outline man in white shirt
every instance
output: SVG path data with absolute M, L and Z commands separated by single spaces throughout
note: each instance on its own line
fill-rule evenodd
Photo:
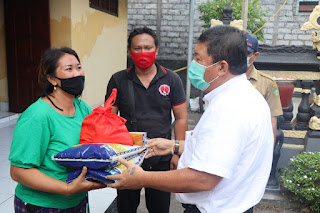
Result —
M 181 202 L 186 209 L 185 213 L 203 212 L 208 213 L 232 213 L 253 212 L 252 207 L 258 203 L 263 196 L 271 168 L 273 148 L 273 137 L 270 113 L 270 109 L 262 96 L 246 79 L 246 64 L 247 50 L 246 35 L 241 31 L 232 27 L 223 25 L 208 29 L 199 37 L 199 41 L 195 48 L 195 57 L 188 70 L 188 75 L 191 82 L 195 87 L 207 93 L 204 98 L 207 108 L 194 130 L 187 132 L 185 141 L 176 141 L 157 138 L 150 140 L 148 146 L 150 148 L 148 156 L 161 155 L 172 153 L 182 154 L 178 166 L 177 170 L 161 172 L 146 172 L 139 167 L 122 159 L 119 160 L 129 168 L 120 175 L 106 177 L 112 180 L 119 180 L 115 183 L 107 185 L 110 187 L 124 189 L 135 189 L 145 187 L 153 188 L 177 193 L 177 200 Z

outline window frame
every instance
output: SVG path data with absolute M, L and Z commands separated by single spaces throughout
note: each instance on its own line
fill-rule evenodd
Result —
M 89 0 L 89 7 L 100 11 L 103 12 L 107 13 L 114 16 L 119 17 L 119 0 L 93 0 Z M 103 1 L 109 5 L 109 8 L 105 8 L 106 4 L 101 4 L 102 1 Z M 112 6 L 112 3 L 116 4 L 113 7 L 116 7 L 116 10 L 115 8 L 111 8 Z
M 312 12 L 315 7 L 316 6 L 320 3 L 319 2 L 318 0 L 299 0 L 298 4 L 299 3 L 298 7 L 299 5 L 299 12 Z

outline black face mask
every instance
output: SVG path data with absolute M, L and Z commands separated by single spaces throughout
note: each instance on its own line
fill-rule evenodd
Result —
M 84 87 L 85 77 L 83 76 L 77 76 L 75 77 L 62 79 L 57 77 L 55 77 L 61 81 L 61 85 L 60 88 L 64 91 L 72 95 L 78 96 L 82 94 Z

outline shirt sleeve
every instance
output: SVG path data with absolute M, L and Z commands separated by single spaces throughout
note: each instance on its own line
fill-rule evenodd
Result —
M 176 106 L 181 104 L 185 102 L 186 100 L 186 98 L 182 82 L 178 74 L 172 72 L 173 76 L 173 84 L 171 85 L 172 89 L 171 96 L 171 100 L 172 106 Z
M 111 94 L 113 89 L 115 88 L 117 89 L 117 93 L 119 93 L 119 89 L 115 80 L 114 74 L 110 79 L 107 87 L 107 91 L 105 97 L 105 102 L 108 99 Z M 118 101 L 119 103 L 118 96 L 119 98 L 118 94 L 115 102 L 114 105 L 114 106 L 118 106 Z
M 49 126 L 42 114 L 33 112 L 33 113 L 27 112 L 29 113 L 22 114 L 18 120 L 14 132 L 11 147 L 9 158 L 12 165 L 24 168 L 31 168 L 40 167 L 41 164 L 45 156 L 48 145 L 49 144 L 50 136 Z
M 272 117 L 281 115 L 283 114 L 282 109 L 279 92 L 276 82 L 271 82 L 273 83 L 270 83 L 266 92 L 266 97 L 265 97 L 268 104 L 270 108 L 271 114 Z

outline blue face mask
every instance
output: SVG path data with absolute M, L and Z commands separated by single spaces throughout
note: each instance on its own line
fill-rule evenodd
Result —
M 219 76 L 218 76 L 212 80 L 208 83 L 204 80 L 204 74 L 206 69 L 210 67 L 215 65 L 221 61 L 219 61 L 207 67 L 198 63 L 194 60 L 190 63 L 190 65 L 188 71 L 188 77 L 192 85 L 198 89 L 202 91 L 204 91 L 209 87 L 212 82 L 216 80 Z

